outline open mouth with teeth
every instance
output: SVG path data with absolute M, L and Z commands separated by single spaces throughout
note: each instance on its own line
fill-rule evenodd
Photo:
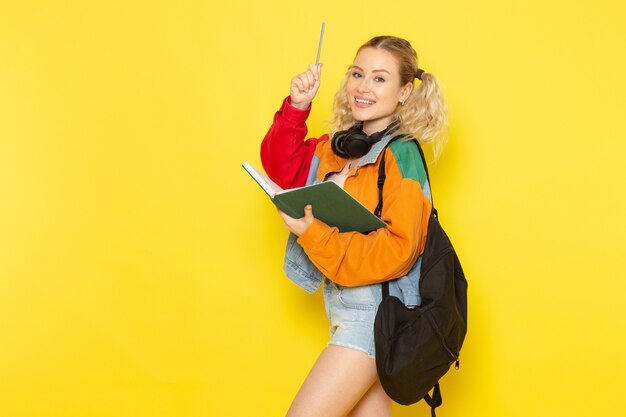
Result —
M 375 101 L 359 98 L 355 98 L 355 102 L 358 107 L 366 107 L 375 104 Z

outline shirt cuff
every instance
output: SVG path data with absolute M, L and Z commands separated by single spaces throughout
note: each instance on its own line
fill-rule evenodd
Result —
M 312 107 L 311 103 L 306 110 L 301 110 L 296 108 L 291 105 L 291 100 L 289 96 L 284 99 L 282 107 L 282 113 L 284 118 L 295 124 L 305 123 L 310 113 Z

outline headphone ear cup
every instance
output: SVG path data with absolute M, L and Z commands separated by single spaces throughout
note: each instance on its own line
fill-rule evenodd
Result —
M 362 129 L 360 124 L 354 125 L 347 130 L 341 131 L 335 133 L 331 142 L 331 147 L 334 153 L 339 156 L 345 158 L 359 158 L 367 154 L 374 144 L 382 139 L 387 134 L 396 130 L 400 122 L 394 122 L 382 131 L 374 133 L 369 137 Z
M 331 142 L 331 147 L 334 153 L 339 156 L 345 158 L 349 158 L 349 156 L 344 150 L 343 145 L 344 141 L 348 135 L 349 131 L 340 131 L 335 133 Z
M 346 137 L 343 141 L 342 146 L 344 152 L 352 158 L 357 158 L 361 157 L 367 153 L 370 149 L 372 145 L 372 141 L 369 136 L 359 129 L 352 132 L 348 135 Z

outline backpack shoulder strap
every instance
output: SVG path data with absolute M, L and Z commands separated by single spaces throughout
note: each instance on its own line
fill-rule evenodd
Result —
M 386 174 L 385 170 L 386 162 L 385 158 L 387 149 L 391 144 L 393 142 L 399 139 L 406 137 L 405 135 L 400 135 L 391 139 L 385 146 L 381 152 L 381 160 L 379 164 L 377 184 L 378 188 L 378 203 L 373 213 L 378 217 L 381 218 L 383 201 L 383 191 Z M 428 170 L 425 158 L 419 142 L 415 138 L 411 138 L 416 144 L 418 148 L 426 174 L 427 180 L 430 187 L 430 182 Z M 383 299 L 389 297 L 389 286 L 387 281 L 382 283 L 382 291 Z M 434 207 L 434 200 L 432 196 L 432 185 L 431 187 L 431 200 L 433 203 L 432 213 L 437 217 L 437 213 Z
M 380 218 L 382 213 L 383 197 L 383 188 L 386 177 L 385 166 L 385 157 L 387 149 L 394 141 L 406 137 L 406 135 L 400 135 L 393 138 L 389 141 L 381 152 L 381 160 L 379 165 L 377 185 L 378 187 L 378 203 L 374 211 L 375 215 Z M 418 141 L 414 138 L 410 139 L 417 145 L 424 168 L 429 186 L 431 191 L 431 200 L 433 213 L 437 216 L 437 212 L 434 206 L 434 199 L 432 195 L 432 185 L 430 181 L 428 169 L 423 151 Z

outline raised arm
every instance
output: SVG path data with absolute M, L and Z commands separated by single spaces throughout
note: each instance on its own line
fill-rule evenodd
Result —
M 308 131 L 306 123 L 311 107 L 311 103 L 319 88 L 321 64 L 319 65 L 310 65 L 308 70 L 292 78 L 290 88 L 290 96 L 284 100 L 280 109 L 276 113 L 272 124 L 261 145 L 261 159 L 265 170 L 272 180 L 284 188 L 292 188 L 305 185 L 310 165 L 317 143 L 327 138 L 327 134 L 318 139 L 313 138 L 305 140 Z

